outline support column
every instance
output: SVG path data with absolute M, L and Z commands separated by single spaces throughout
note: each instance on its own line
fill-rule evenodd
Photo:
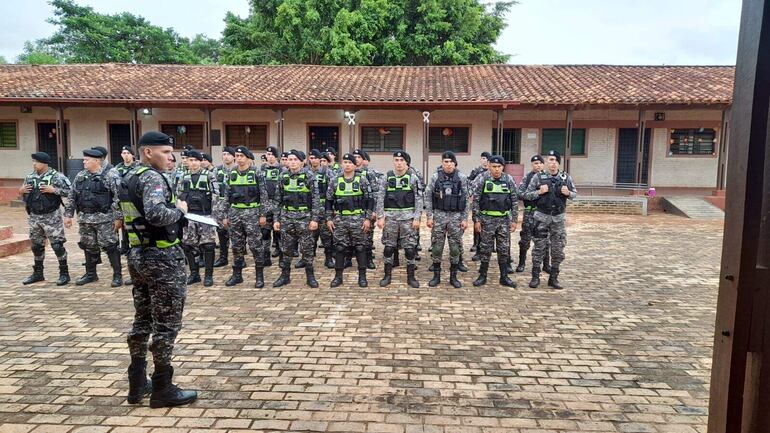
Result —
M 573 124 L 573 118 L 574 110 L 575 109 L 571 108 L 566 111 L 565 128 L 565 151 L 563 156 L 564 162 L 563 169 L 566 173 L 570 171 L 571 149 L 572 136 Z
M 211 155 L 211 131 L 212 115 L 213 109 L 206 108 L 202 110 L 204 114 L 204 133 L 203 148 L 203 152 Z
M 59 105 L 56 109 L 57 116 L 56 121 L 56 138 L 58 171 L 66 174 L 66 161 L 68 158 L 65 140 L 65 136 L 64 127 L 65 123 L 64 116 L 64 107 Z
M 283 152 L 284 146 L 284 111 L 284 109 L 277 110 L 277 118 L 275 122 L 277 127 L 277 145 L 279 152 Z
M 129 122 L 130 134 L 130 145 L 135 152 L 136 152 L 137 147 L 139 139 L 138 122 L 138 112 L 137 108 L 133 107 L 128 107 L 129 112 L 130 116 Z
M 722 119 L 719 140 L 717 176 L 716 189 L 719 190 L 724 190 L 726 185 L 726 174 L 729 145 L 730 110 L 728 109 L 722 111 Z
M 503 139 L 504 133 L 503 135 L 504 125 L 504 110 L 496 110 L 496 117 L 497 125 L 496 127 L 497 131 L 496 135 L 497 147 L 497 152 L 494 152 L 498 155 L 503 155 Z
M 429 137 L 430 119 L 431 111 L 422 111 L 423 123 L 423 153 L 422 151 L 423 159 L 423 176 L 427 179 L 428 174 L 430 173 L 429 168 Z
M 635 181 L 637 189 L 639 189 L 642 182 L 642 174 L 644 155 L 644 148 L 646 125 L 646 110 L 639 110 L 637 144 L 637 153 L 635 171 Z
M 349 139 L 348 148 L 351 153 L 356 149 L 355 142 L 355 136 L 356 122 L 355 124 L 356 112 L 354 111 L 345 111 L 344 116 L 347 120 L 348 131 L 349 135 Z

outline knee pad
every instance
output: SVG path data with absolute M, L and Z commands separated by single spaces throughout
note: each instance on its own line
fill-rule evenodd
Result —
M 45 250 L 45 248 L 44 244 L 34 244 L 30 247 L 35 256 L 39 256 L 44 254 Z
M 450 245 L 450 251 L 449 249 L 450 256 L 458 256 L 460 255 L 462 251 L 461 248 L 455 247 L 454 247 Z
M 347 247 L 343 245 L 336 245 L 334 246 L 334 250 L 336 253 L 340 253 L 342 254 L 346 253 L 347 249 Z
M 366 251 L 366 249 L 364 245 L 356 245 L 355 247 L 355 251 L 356 253 L 360 253 Z
M 412 248 L 410 248 L 404 250 L 404 254 L 407 260 L 414 260 L 416 256 L 416 249 Z
M 51 244 L 51 246 L 56 255 L 60 257 L 67 253 L 62 242 L 55 242 Z M 45 247 L 41 246 L 41 250 Z
M 396 247 L 394 247 L 386 246 L 384 249 L 384 256 L 387 257 L 391 257 L 395 254 L 396 250 Z

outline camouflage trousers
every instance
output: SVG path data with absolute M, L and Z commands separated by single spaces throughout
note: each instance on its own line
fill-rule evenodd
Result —
M 481 229 L 479 247 L 479 255 L 482 262 L 488 263 L 491 259 L 492 249 L 496 246 L 498 264 L 507 264 L 510 256 L 510 220 L 506 217 L 494 217 L 483 215 L 479 215 L 478 220 L 481 224 Z
M 187 292 L 187 269 L 183 251 L 178 245 L 166 249 L 152 248 L 132 248 L 128 257 L 128 267 L 133 283 L 133 299 L 135 310 L 134 322 L 127 338 L 130 355 L 145 358 L 148 350 L 148 343 L 151 335 L 153 340 L 149 346 L 155 365 L 170 365 L 174 344 L 182 323 L 182 318 Z
M 48 240 L 60 261 L 67 260 L 67 255 L 63 245 L 66 241 L 62 216 L 61 211 L 57 210 L 51 213 L 36 215 L 38 214 L 29 214 L 28 218 L 29 236 L 34 254 L 35 260 L 43 260 L 45 255 L 45 241 Z
M 336 251 L 341 252 L 347 252 L 357 247 L 366 248 L 367 244 L 368 233 L 363 232 L 364 215 L 350 216 L 335 215 L 333 220 L 334 226 L 333 239 L 333 243 Z
M 412 228 L 413 219 L 399 220 L 386 217 L 382 234 L 382 243 L 385 248 L 385 264 L 393 265 L 393 255 L 398 248 L 405 250 L 408 265 L 412 265 L 416 264 L 415 256 L 410 251 L 415 251 L 417 244 L 417 231 Z M 409 254 L 406 254 L 406 250 L 410 250 Z
M 446 239 L 449 245 L 449 252 L 450 264 L 458 264 L 463 246 L 463 235 L 464 231 L 461 227 L 461 223 L 465 220 L 466 215 L 465 212 L 447 212 L 438 210 L 433 213 L 433 227 L 431 233 L 431 252 L 433 263 L 441 263 Z
M 519 247 L 520 251 L 526 253 L 529 249 L 534 237 L 534 230 L 536 222 L 534 218 L 535 210 L 525 210 L 523 214 L 523 220 L 520 233 Z M 547 243 L 546 247 L 545 260 L 551 262 L 548 260 L 550 248 L 550 239 L 547 239 L 546 243 Z
M 327 249 L 332 249 L 334 242 L 334 238 L 333 234 L 329 230 L 324 217 L 323 219 L 319 221 L 319 229 L 313 232 L 313 245 L 317 245 L 318 240 L 320 237 L 322 248 Z
M 309 227 L 310 219 L 308 218 L 297 219 L 291 218 L 283 218 L 280 222 L 280 245 L 283 256 L 281 266 L 286 267 L 291 265 L 292 255 L 298 245 L 300 255 L 305 261 L 307 265 L 312 267 L 315 253 L 314 248 L 315 242 L 314 233 L 310 231 Z
M 194 221 L 189 221 L 187 226 L 183 229 L 183 235 L 182 244 L 185 246 L 198 248 L 203 245 L 208 244 L 215 244 L 217 237 L 217 227 Z
M 257 266 L 262 266 L 264 263 L 264 246 L 261 229 L 259 225 L 259 210 L 254 208 L 244 209 L 238 209 L 232 208 L 229 214 L 229 234 L 232 247 L 234 266 L 245 266 L 244 258 L 247 244 L 253 256 Z
M 564 251 L 567 240 L 565 222 L 565 214 L 554 216 L 547 215 L 536 211 L 534 218 L 535 219 L 534 234 L 534 248 L 532 254 L 533 267 L 541 268 L 544 258 L 547 254 L 547 250 L 550 243 L 551 263 L 551 267 L 558 269 L 565 257 Z
M 118 245 L 118 233 L 114 231 L 113 221 L 100 223 L 87 223 L 83 222 L 79 223 L 79 229 L 80 241 L 78 244 L 82 250 L 98 255 L 100 251 L 106 251 L 115 247 Z

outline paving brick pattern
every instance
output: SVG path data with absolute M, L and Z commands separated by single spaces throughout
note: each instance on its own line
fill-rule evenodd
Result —
M 58 288 L 53 284 L 55 259 L 50 253 L 47 262 L 48 283 L 25 287 L 18 282 L 30 272 L 31 253 L 0 259 L 0 432 L 194 432 L 305 431 L 425 433 L 517 433 L 616 432 L 705 433 L 718 267 L 722 232 L 721 223 L 654 214 L 648 217 L 574 215 L 571 219 L 563 292 L 502 288 L 496 284 L 474 289 L 475 269 L 462 276 L 464 288 L 406 288 L 403 268 L 397 269 L 392 288 L 357 288 L 351 271 L 343 288 L 328 289 L 331 272 L 319 272 L 321 289 L 305 288 L 297 271 L 289 288 L 257 290 L 247 284 L 224 288 L 225 272 L 217 271 L 215 287 L 191 286 L 175 359 L 178 382 L 201 391 L 199 402 L 183 408 L 159 409 L 125 404 L 127 355 L 125 336 L 133 313 L 129 288 L 109 288 L 109 270 L 102 264 L 99 284 Z M 82 257 L 71 236 L 69 246 L 74 277 L 80 275 Z M 418 272 L 424 284 L 430 278 L 424 258 Z M 523 287 L 529 278 L 519 274 L 516 281 Z M 266 275 L 271 280 L 278 273 L 274 267 Z

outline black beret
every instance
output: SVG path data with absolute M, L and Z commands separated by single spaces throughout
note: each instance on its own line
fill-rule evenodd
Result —
M 207 153 L 202 153 L 203 159 L 211 163 L 213 163 L 213 160 L 211 155 Z
M 345 153 L 342 158 L 343 162 L 345 160 L 355 163 L 355 157 L 353 154 L 349 153 Z
M 91 148 L 93 149 L 87 149 L 83 150 L 83 155 L 88 157 L 97 158 L 104 158 L 104 156 L 101 151 Z
M 457 166 L 457 159 L 455 154 L 451 151 L 445 151 L 442 155 L 442 162 L 444 159 L 448 159 L 452 160 Z
M 336 157 L 337 153 L 335 149 L 332 147 L 327 147 L 325 150 L 325 152 L 333 155 Z
M 547 156 L 554 156 L 559 164 L 561 161 L 561 157 L 560 153 L 554 150 L 549 150 L 547 154 Z
M 393 157 L 400 157 L 404 159 L 407 163 L 407 164 L 411 164 L 411 159 L 410 155 L 406 152 L 402 150 L 398 150 L 393 153 Z
M 254 156 L 253 154 L 247 147 L 243 146 L 238 146 L 235 150 L 236 153 L 240 153 L 252 160 L 254 160 Z
M 367 151 L 363 150 L 361 152 L 362 157 L 367 161 L 371 161 L 370 156 Z
M 193 150 L 193 147 L 190 145 L 183 145 L 182 149 L 185 150 L 190 151 L 188 150 Z
M 542 163 L 544 163 L 543 157 L 540 155 L 538 154 L 531 157 L 531 162 L 539 161 Z
M 310 156 L 317 157 L 315 158 L 319 158 L 322 156 L 322 152 L 320 150 L 316 149 L 312 149 L 310 152 Z
M 289 157 L 287 156 L 291 153 L 287 151 L 283 151 L 281 154 L 281 158 Z
M 98 151 L 101 155 L 102 158 L 106 157 L 109 153 L 107 149 L 105 147 L 101 146 L 95 146 L 90 149 Z
M 266 153 L 272 154 L 273 156 L 278 157 L 280 156 L 280 152 L 278 150 L 275 146 L 270 146 L 266 148 Z
M 231 154 L 234 158 L 236 152 L 234 148 L 230 146 L 227 146 L 223 148 L 223 153 L 227 153 Z
M 265 154 L 263 154 L 260 156 L 260 160 L 262 161 L 266 161 L 267 159 Z
M 158 131 L 151 131 L 142 135 L 139 141 L 139 145 L 146 146 L 174 146 L 174 138 L 163 133 Z
M 204 159 L 202 153 L 196 150 L 188 150 L 187 153 L 187 157 L 201 161 Z
M 299 150 L 293 149 L 289 151 L 289 155 L 293 155 L 299 159 L 300 161 L 304 161 L 305 159 L 305 153 Z
M 324 152 L 321 154 L 321 158 L 327 161 L 327 162 L 331 162 L 331 160 L 328 152 Z
M 43 152 L 38 152 L 31 154 L 32 159 L 38 162 L 45 164 L 50 164 L 52 160 L 50 156 L 47 153 Z
M 505 165 L 505 161 L 503 157 L 499 155 L 495 155 L 488 158 L 488 162 L 491 164 L 496 164 Z
M 485 151 L 481 153 L 481 157 L 486 158 L 488 159 L 492 157 L 491 153 L 487 151 Z
M 354 155 L 358 155 L 363 157 L 363 153 L 362 149 L 356 149 L 352 152 Z
M 121 151 L 127 151 L 133 155 L 135 155 L 133 149 L 129 146 L 123 146 Z

